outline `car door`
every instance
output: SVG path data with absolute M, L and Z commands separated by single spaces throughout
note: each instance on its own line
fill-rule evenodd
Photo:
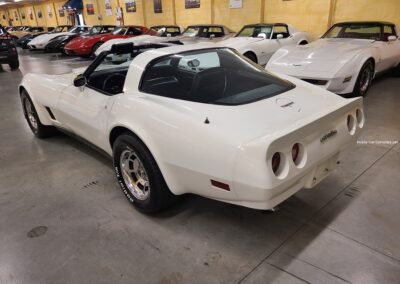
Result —
M 129 67 L 131 59 L 126 59 L 131 56 L 130 52 L 125 58 L 123 54 L 110 54 L 101 56 L 94 61 L 84 74 L 80 76 L 80 79 L 85 81 L 85 85 L 79 86 L 71 85 L 64 89 L 60 97 L 57 108 L 58 112 L 58 119 L 62 126 L 95 145 L 103 149 L 107 147 L 106 131 L 108 118 L 114 102 L 117 97 L 123 93 L 123 86 L 125 82 L 125 77 Z M 107 85 L 110 80 L 118 87 L 115 89 Z
M 377 46 L 380 52 L 380 56 L 381 60 L 377 66 L 378 72 L 383 71 L 396 66 L 400 61 L 400 41 L 393 25 L 384 25 L 383 30 L 382 41 L 376 42 L 376 46 Z M 397 38 L 397 40 L 389 41 L 389 36 L 393 36 Z

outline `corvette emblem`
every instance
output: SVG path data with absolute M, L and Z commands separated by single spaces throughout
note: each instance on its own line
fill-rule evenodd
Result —
M 337 131 L 338 130 L 334 129 L 332 130 L 323 136 L 321 137 L 320 142 L 323 143 L 327 141 L 329 139 L 335 136 L 336 134 L 337 136 Z
M 289 99 L 285 98 L 278 98 L 277 97 L 276 102 L 281 108 L 287 108 L 292 109 L 297 112 L 300 112 L 301 110 L 301 108 L 296 105 L 295 102 Z

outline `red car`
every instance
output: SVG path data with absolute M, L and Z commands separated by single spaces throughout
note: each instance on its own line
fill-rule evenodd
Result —
M 94 56 L 95 51 L 105 42 L 112 39 L 122 38 L 126 38 L 141 35 L 147 32 L 148 28 L 141 26 L 123 26 L 115 29 L 112 33 L 95 35 L 93 36 L 88 35 L 86 36 L 80 36 L 76 38 L 71 40 L 64 48 L 65 53 L 71 55 L 77 55 L 85 57 L 90 56 Z

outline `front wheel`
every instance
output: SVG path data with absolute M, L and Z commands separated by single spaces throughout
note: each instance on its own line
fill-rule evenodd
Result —
M 21 100 L 24 113 L 24 115 L 27 121 L 29 126 L 34 134 L 39 138 L 46 138 L 54 135 L 56 131 L 54 127 L 44 125 L 41 123 L 36 110 L 32 101 L 27 92 L 24 90 L 21 94 Z
M 364 97 L 366 95 L 369 88 L 372 82 L 372 81 L 374 74 L 374 66 L 373 62 L 369 60 L 363 65 L 357 78 L 357 80 L 354 87 L 353 94 L 355 96 L 360 96 Z
M 165 209 L 171 205 L 177 197 L 171 193 L 154 158 L 144 144 L 132 135 L 127 133 L 119 136 L 113 144 L 113 159 L 117 180 L 123 192 L 129 201 L 139 210 L 145 213 L 154 213 Z

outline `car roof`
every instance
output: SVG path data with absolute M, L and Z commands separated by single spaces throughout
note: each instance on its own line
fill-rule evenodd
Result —
M 256 23 L 254 24 L 248 24 L 243 26 L 258 26 L 273 25 L 289 25 L 285 23 Z
M 334 24 L 334 25 L 347 24 L 363 24 L 380 25 L 394 25 L 394 23 L 383 21 L 347 21 L 343 22 L 339 22 Z

